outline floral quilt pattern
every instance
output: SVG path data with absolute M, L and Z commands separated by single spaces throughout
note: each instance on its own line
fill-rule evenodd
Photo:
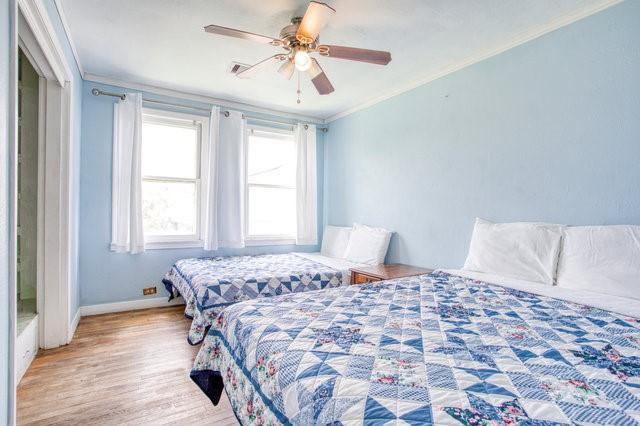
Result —
M 193 365 L 192 378 L 215 401 L 223 387 L 240 422 L 246 425 L 279 424 L 311 425 L 382 424 L 547 425 L 584 424 L 639 425 L 640 421 L 640 320 L 602 310 L 443 273 L 429 275 L 242 302 L 224 309 L 210 329 Z M 218 386 L 205 388 L 201 377 L 220 377 Z
M 172 298 L 181 294 L 186 301 L 185 316 L 192 319 L 188 340 L 191 344 L 200 344 L 212 322 L 225 306 L 241 301 L 284 294 L 338 287 L 344 283 L 341 271 L 294 254 L 279 254 L 273 255 L 235 256 L 185 259 L 177 261 L 163 279 L 164 283 Z

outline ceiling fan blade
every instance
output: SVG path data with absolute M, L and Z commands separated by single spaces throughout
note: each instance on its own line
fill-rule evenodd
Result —
M 278 72 L 288 79 L 292 79 L 291 78 L 295 70 L 295 66 L 293 62 L 294 61 L 288 60 L 279 68 Z
M 272 64 L 286 59 L 286 55 L 278 54 L 271 57 L 265 59 L 236 74 L 237 77 L 242 78 L 250 78 L 265 70 L 268 66 Z
M 278 39 L 253 33 L 226 27 L 214 25 L 209 25 L 204 28 L 205 32 L 213 34 L 221 35 L 243 39 L 253 41 L 264 44 L 271 44 L 277 46 L 282 44 L 282 41 Z
M 358 61 L 381 65 L 387 65 L 391 60 L 391 56 L 390 52 L 357 48 L 331 45 L 320 45 L 317 49 L 320 55 L 334 58 Z
M 301 22 L 296 33 L 296 37 L 299 42 L 303 44 L 310 44 L 315 41 L 319 33 L 327 24 L 329 20 L 335 12 L 335 10 L 325 3 L 314 1 L 310 1 L 309 5 Z
M 324 72 L 315 58 L 312 58 L 312 62 L 310 67 L 307 72 L 312 82 L 320 95 L 324 95 L 332 93 L 335 90 L 328 78 Z

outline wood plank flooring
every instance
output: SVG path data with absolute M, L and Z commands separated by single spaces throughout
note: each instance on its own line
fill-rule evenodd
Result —
M 81 319 L 73 340 L 68 346 L 40 352 L 23 378 L 17 390 L 17 424 L 22 425 L 121 425 L 199 424 L 238 425 L 225 394 L 216 408 L 187 376 L 199 347 L 191 347 L 186 340 L 189 323 L 183 316 L 184 307 L 177 306 L 87 317 Z

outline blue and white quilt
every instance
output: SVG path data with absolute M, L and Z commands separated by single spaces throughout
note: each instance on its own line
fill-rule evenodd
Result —
M 601 424 L 632 425 L 640 424 L 640 320 L 589 307 L 439 272 L 416 277 L 238 303 L 221 312 L 197 355 L 191 377 L 216 404 L 223 386 L 239 421 L 246 425 L 291 424 L 300 425 L 411 424 L 520 425 Z
M 172 297 L 182 295 L 186 301 L 185 316 L 192 319 L 188 340 L 191 344 L 197 344 L 202 341 L 211 323 L 225 306 L 241 301 L 271 296 L 337 287 L 344 283 L 342 272 L 338 270 L 295 254 L 286 254 L 195 258 L 185 259 L 177 261 L 162 281 Z

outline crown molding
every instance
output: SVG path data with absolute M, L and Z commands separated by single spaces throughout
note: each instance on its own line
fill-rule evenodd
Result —
M 71 33 L 61 0 L 55 0 L 54 2 L 57 10 L 65 33 L 78 69 L 81 76 L 84 80 L 84 71 L 73 39 Z
M 204 103 L 246 112 L 251 112 L 313 124 L 325 124 L 324 120 L 320 118 L 260 107 L 244 103 L 209 96 L 201 94 L 186 92 L 171 88 L 119 80 L 86 72 L 84 78 L 87 81 L 141 91 L 164 96 Z
M 325 118 L 325 122 L 328 123 L 352 114 L 419 87 L 450 74 L 497 55 L 551 32 L 602 11 L 610 7 L 620 3 L 625 0 L 606 0 L 596 5 L 584 8 L 567 14 L 557 18 L 543 25 L 537 26 L 515 36 L 499 47 L 485 51 L 448 66 L 437 72 L 423 76 L 397 89 L 375 97 L 368 100 L 360 104 Z
M 543 25 L 537 26 L 517 35 L 498 47 L 478 53 L 444 68 L 434 73 L 423 75 L 399 88 L 369 99 L 355 106 L 323 118 L 299 114 L 260 107 L 241 102 L 232 101 L 221 98 L 217 98 L 202 94 L 186 92 L 176 88 L 124 81 L 84 71 L 72 37 L 62 5 L 62 0 L 55 0 L 55 4 L 59 14 L 78 68 L 83 79 L 97 83 L 106 84 L 168 96 L 252 112 L 270 115 L 318 124 L 323 124 L 331 122 L 372 106 L 409 91 L 504 52 L 558 29 L 571 24 L 620 3 L 625 0 L 605 0 L 597 4 L 567 14 L 557 18 Z M 26 1 L 33 2 L 38 0 L 20 0 L 20 4 Z

